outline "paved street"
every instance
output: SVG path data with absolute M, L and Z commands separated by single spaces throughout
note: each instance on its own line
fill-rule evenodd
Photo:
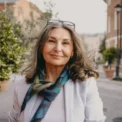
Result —
M 102 66 L 99 66 L 98 70 L 100 74 L 100 79 L 99 77 L 97 84 L 98 82 L 98 84 L 100 95 L 103 101 L 104 105 L 104 112 L 107 118 L 106 117 L 106 122 L 122 122 L 122 82 L 117 82 L 107 79 L 106 79 Z M 19 75 L 15 75 L 15 77 L 13 76 L 11 80 L 9 81 L 11 81 L 8 89 L 6 92 L 0 93 L 0 122 L 7 122 L 7 113 L 11 110 L 12 106 L 12 102 L 13 88 L 14 81 L 17 81 L 15 80 L 20 78 L 20 76 Z
M 98 80 L 99 91 L 103 101 L 104 105 L 104 110 L 106 117 L 107 117 L 106 122 L 122 122 L 122 82 L 118 82 L 110 80 L 105 78 L 105 76 L 102 66 L 99 66 L 99 70 L 98 68 L 100 74 L 100 78 Z
M 106 122 L 122 122 L 122 96 L 121 98 L 122 94 L 122 83 L 115 82 L 111 81 L 106 81 L 102 79 L 103 80 L 99 80 L 98 83 L 100 94 L 102 98 L 104 105 L 104 110 L 105 114 L 107 117 L 107 118 Z M 116 119 L 118 118 L 120 119 L 121 117 L 121 121 L 114 121 L 115 117 Z

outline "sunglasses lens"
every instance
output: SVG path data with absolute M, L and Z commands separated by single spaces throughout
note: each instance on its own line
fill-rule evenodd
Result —
M 58 20 L 51 20 L 49 21 L 48 21 L 47 25 L 54 24 L 52 23 L 57 24 L 61 24 L 59 23 L 63 24 L 62 23 L 68 26 L 73 28 L 74 30 L 75 28 L 75 24 L 71 22 Z
M 49 22 L 48 20 L 48 24 L 57 23 L 58 25 L 59 21 L 54 20 L 50 20 Z

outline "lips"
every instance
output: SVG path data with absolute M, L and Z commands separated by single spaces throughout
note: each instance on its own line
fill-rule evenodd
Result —
M 63 56 L 55 55 L 51 55 L 52 57 L 57 58 L 61 58 Z

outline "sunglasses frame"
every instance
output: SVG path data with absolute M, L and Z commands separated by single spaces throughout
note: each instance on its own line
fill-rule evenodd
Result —
M 47 25 L 46 26 L 51 24 L 52 23 L 61 23 L 68 26 L 73 28 L 74 30 L 75 28 L 75 24 L 72 22 L 68 21 L 56 20 L 52 19 L 52 20 L 47 21 Z

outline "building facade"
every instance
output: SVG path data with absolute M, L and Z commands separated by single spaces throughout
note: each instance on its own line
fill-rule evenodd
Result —
M 81 36 L 84 43 L 86 49 L 90 56 L 92 56 L 92 57 L 96 62 L 102 60 L 103 60 L 102 55 L 98 52 L 100 51 L 99 47 L 100 49 L 100 44 L 101 44 L 105 36 L 106 35 L 102 33 L 100 34 L 95 34 L 93 35 L 85 34 Z
M 118 47 L 122 48 L 122 10 L 118 13 L 118 17 L 117 14 L 117 13 L 115 9 L 115 6 L 118 4 L 122 5 L 122 0 L 103 0 L 106 2 L 107 6 L 107 27 L 106 42 L 106 46 L 107 48 L 112 47 L 117 47 L 117 40 L 118 42 Z
M 10 15 L 12 18 L 15 17 L 17 23 L 18 21 L 21 25 L 21 29 L 23 33 L 23 35 L 27 38 L 37 38 L 39 35 L 41 30 L 41 26 L 43 28 L 47 22 L 42 19 L 43 13 L 36 5 L 31 2 L 27 0 L 0 0 L 0 4 L 1 8 L 0 6 L 1 10 L 0 8 L 1 11 L 5 9 L 6 7 L 6 11 L 7 9 L 9 13 L 10 11 Z
M 6 6 L 10 7 L 8 6 L 14 5 L 15 2 L 19 0 L 0 0 L 0 11 L 4 10 L 6 7 Z

